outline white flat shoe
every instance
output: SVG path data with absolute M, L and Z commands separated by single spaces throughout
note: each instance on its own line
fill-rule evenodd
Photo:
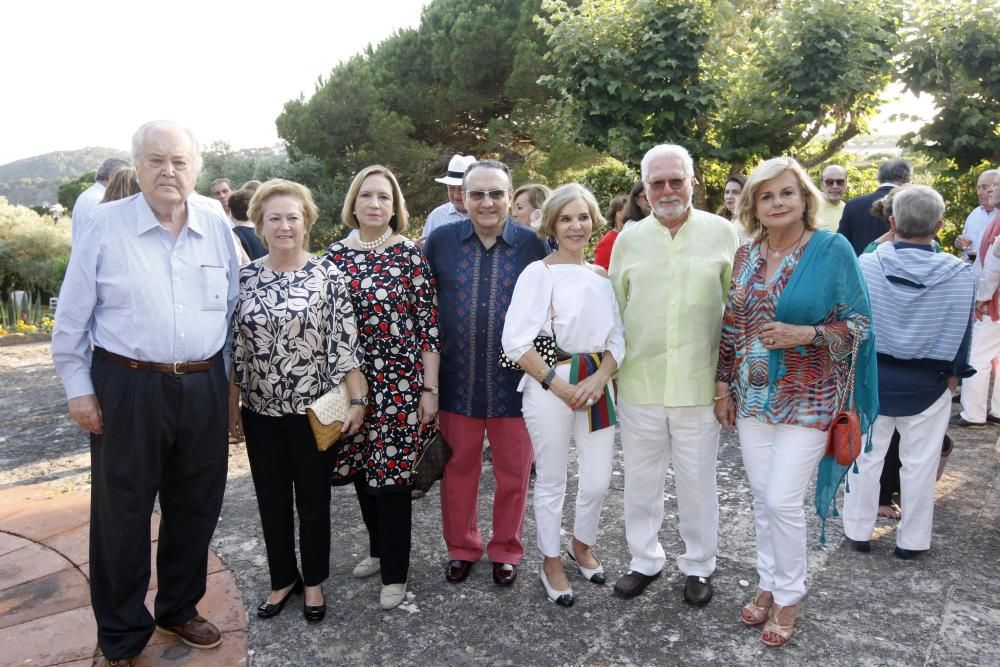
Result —
M 583 566 L 576 560 L 571 548 L 566 550 L 567 556 L 576 566 L 582 576 L 589 581 L 596 584 L 603 584 L 607 581 L 603 565 L 598 561 L 598 567 L 594 569 L 590 569 Z
M 354 568 L 352 572 L 353 576 L 359 578 L 363 578 L 368 577 L 377 573 L 380 571 L 380 558 L 377 558 L 369 556 L 358 563 Z
M 406 592 L 406 582 L 397 584 L 383 585 L 380 596 L 380 604 L 383 610 L 389 610 L 398 606 L 404 601 Z
M 539 569 L 540 575 L 540 579 L 550 600 L 560 606 L 569 607 L 574 604 L 573 592 L 571 588 L 563 591 L 555 590 L 549 583 L 543 567 Z

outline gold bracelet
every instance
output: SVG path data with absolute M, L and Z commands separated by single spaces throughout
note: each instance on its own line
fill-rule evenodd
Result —
M 534 378 L 541 383 L 543 379 L 548 373 L 552 369 L 548 365 L 544 365 L 542 370 Z
M 713 401 L 717 402 L 718 401 L 722 400 L 731 396 L 731 392 L 728 392 L 722 395 L 713 397 Z

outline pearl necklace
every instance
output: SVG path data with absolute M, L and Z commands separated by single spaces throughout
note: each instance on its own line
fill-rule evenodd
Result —
M 373 241 L 364 241 L 361 237 L 359 231 L 358 239 L 358 243 L 361 249 L 366 250 L 373 250 L 384 244 L 389 239 L 393 232 L 391 226 L 387 226 L 386 230 L 380 237 Z

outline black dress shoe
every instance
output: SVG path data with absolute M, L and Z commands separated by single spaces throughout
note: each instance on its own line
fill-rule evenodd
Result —
M 905 560 L 909 560 L 914 558 L 926 552 L 928 550 L 911 550 L 902 548 L 897 546 L 894 550 L 894 555 L 898 558 Z
M 713 594 L 713 590 L 711 582 L 711 577 L 691 576 L 687 576 L 683 595 L 683 599 L 690 604 L 698 606 L 702 606 L 708 603 L 712 598 Z
M 658 571 L 655 575 L 646 575 L 640 572 L 630 570 L 615 583 L 614 590 L 615 594 L 623 598 L 631 598 L 641 594 L 650 583 L 661 575 Z
M 446 572 L 446 581 L 453 583 L 458 583 L 463 581 L 468 577 L 474 562 L 462 560 L 453 560 L 449 562 Z
M 848 541 L 851 542 L 854 550 L 859 552 L 866 553 L 871 552 L 871 548 L 872 548 L 870 540 L 852 540 L 848 537 Z
M 303 609 L 303 614 L 306 621 L 311 622 L 318 622 L 324 619 L 327 608 L 325 600 L 322 604 L 317 606 L 311 606 L 307 604 L 304 604 Z
M 517 565 L 502 563 L 493 563 L 492 576 L 495 583 L 500 586 L 509 586 L 515 581 L 517 574 Z
M 270 603 L 265 599 L 257 608 L 257 614 L 259 618 L 271 618 L 279 614 L 283 609 L 289 598 L 293 595 L 301 594 L 303 591 L 303 583 L 300 578 L 279 602 L 275 603 Z

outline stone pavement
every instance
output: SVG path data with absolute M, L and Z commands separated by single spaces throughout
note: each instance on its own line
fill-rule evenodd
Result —
M 769 650 L 759 642 L 759 631 L 742 627 L 737 612 L 753 592 L 755 554 L 748 488 L 734 437 L 725 436 L 719 452 L 720 546 L 714 599 L 706 608 L 691 608 L 680 600 L 682 578 L 671 561 L 680 551 L 672 477 L 668 471 L 665 524 L 660 536 L 669 559 L 663 575 L 639 598 L 625 601 L 613 597 L 610 584 L 628 568 L 623 525 L 620 451 L 605 508 L 597 551 L 609 573 L 609 585 L 600 587 L 571 576 L 577 603 L 568 610 L 549 603 L 536 576 L 539 564 L 530 507 L 525 532 L 526 555 L 514 587 L 500 590 L 492 584 L 488 560 L 481 561 L 464 584 L 448 585 L 442 576 L 447 557 L 441 537 L 438 488 L 415 502 L 409 601 L 389 613 L 378 608 L 379 579 L 354 580 L 349 571 L 366 553 L 367 539 L 352 488 L 334 489 L 331 576 L 324 586 L 330 608 L 323 624 L 307 626 L 294 602 L 279 616 L 264 622 L 251 615 L 248 653 L 239 656 L 208 651 L 182 657 L 202 664 L 305 665 L 766 665 L 1000 665 L 1000 495 L 1000 470 L 995 445 L 1000 428 L 977 431 L 951 430 L 957 448 L 939 485 L 932 551 L 906 563 L 893 557 L 895 522 L 880 520 L 872 554 L 858 554 L 843 543 L 839 518 L 828 522 L 828 545 L 818 545 L 819 524 L 809 506 L 809 595 L 791 645 Z M 27 345 L 0 351 L 0 531 L 9 532 L 4 500 L 11 494 L 52 496 L 22 515 L 20 531 L 49 503 L 68 503 L 49 514 L 86 517 L 82 498 L 89 484 L 86 439 L 69 421 L 45 345 Z M 212 547 L 233 575 L 243 602 L 203 603 L 205 615 L 222 624 L 247 615 L 267 593 L 269 584 L 253 489 L 242 445 L 232 447 L 226 500 Z M 54 647 L 70 626 L 93 636 L 93 621 L 86 611 L 85 568 L 46 569 L 40 555 L 19 578 L 29 584 L 48 578 L 50 596 L 69 618 L 38 647 Z M 47 664 L 43 655 L 24 656 L 29 622 L 9 622 L 12 575 L 0 558 L 0 664 Z M 480 527 L 488 533 L 492 474 L 487 463 L 480 503 Z M 0 552 L 48 549 L 45 536 L 25 545 L 0 534 Z M 165 647 L 151 646 L 143 655 L 175 664 Z M 566 502 L 564 526 L 572 527 L 573 501 Z M 210 577 L 209 599 L 220 585 Z M 575 491 L 576 477 L 571 469 L 569 491 Z

